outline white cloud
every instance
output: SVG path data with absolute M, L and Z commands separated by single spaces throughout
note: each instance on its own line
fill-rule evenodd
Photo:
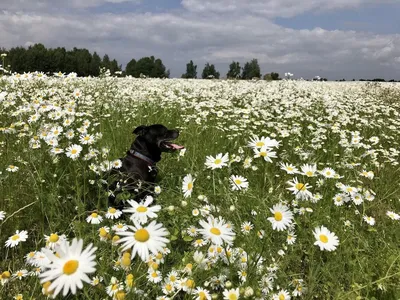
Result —
M 185 64 L 192 58 L 199 66 L 199 71 L 207 61 L 223 68 L 219 70 L 225 75 L 228 64 L 234 59 L 243 63 L 257 57 L 264 73 L 272 70 L 279 71 L 301 72 L 298 76 L 309 76 L 314 75 L 342 77 L 372 77 L 379 72 L 379 77 L 400 77 L 398 57 L 400 57 L 400 34 L 379 35 L 357 31 L 325 30 L 320 28 L 296 30 L 279 26 L 267 18 L 249 13 L 244 13 L 233 22 L 230 13 L 211 14 L 209 15 L 192 12 L 173 11 L 168 13 L 160 13 L 88 14 L 84 16 L 73 14 L 59 14 L 39 12 L 6 12 L 0 13 L 0 30 L 2 36 L 1 46 L 6 48 L 40 42 L 49 47 L 64 46 L 68 48 L 83 47 L 101 54 L 107 53 L 124 65 L 132 58 L 153 55 L 162 58 L 167 67 L 171 69 L 173 75 L 178 76 L 184 72 Z

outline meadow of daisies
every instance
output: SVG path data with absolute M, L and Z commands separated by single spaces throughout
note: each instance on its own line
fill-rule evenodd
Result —
M 285 80 L 278 82 L 115 78 L 105 73 L 99 78 L 78 78 L 72 74 L 57 74 L 47 78 L 42 72 L 0 77 L 0 299 L 7 299 L 223 299 L 400 299 L 400 86 L 395 84 L 326 83 Z M 119 194 L 119 200 L 126 202 L 123 210 L 108 206 L 107 173 L 111 168 L 117 168 L 135 136 L 131 133 L 136 126 L 157 123 L 181 130 L 176 142 L 186 148 L 175 153 L 164 153 L 162 161 L 158 163 L 159 179 L 152 189 L 154 196 L 137 203 L 126 193 Z

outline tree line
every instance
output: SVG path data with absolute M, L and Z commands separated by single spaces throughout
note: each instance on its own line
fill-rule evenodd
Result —
M 143 57 L 138 60 L 133 59 L 129 61 L 124 71 L 116 59 L 112 59 L 106 54 L 101 58 L 96 52 L 92 53 L 88 49 L 75 47 L 71 50 L 67 50 L 63 47 L 53 48 L 47 48 L 42 44 L 38 43 L 27 47 L 14 47 L 8 50 L 4 48 L 0 48 L 0 52 L 5 63 L 4 67 L 8 67 L 11 71 L 21 73 L 39 71 L 50 74 L 57 72 L 69 73 L 74 72 L 79 76 L 99 76 L 101 68 L 109 69 L 112 74 L 120 74 L 123 76 L 163 78 L 169 78 L 170 72 L 166 68 L 161 59 L 153 56 L 147 57 Z M 226 74 L 226 78 L 245 79 L 262 78 L 259 64 L 256 58 L 248 62 L 247 61 L 242 69 L 239 62 L 234 61 L 230 64 L 228 73 Z M 201 74 L 201 78 L 206 79 L 220 79 L 220 73 L 216 70 L 215 65 L 207 62 L 205 65 Z M 181 78 L 197 78 L 197 67 L 192 60 L 186 65 L 186 73 L 182 74 Z M 264 75 L 264 79 L 271 80 L 276 80 L 280 79 L 278 73 L 273 72 Z

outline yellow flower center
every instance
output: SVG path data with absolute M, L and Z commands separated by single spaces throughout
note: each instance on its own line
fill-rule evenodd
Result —
M 150 236 L 147 230 L 143 228 L 138 230 L 137 230 L 134 235 L 135 239 L 140 242 L 145 242 L 149 240 Z
M 155 272 L 154 272 L 150 275 L 154 278 L 157 278 L 158 276 L 159 275 Z
M 243 182 L 239 179 L 236 179 L 234 180 L 235 184 L 239 185 Z
M 157 259 L 161 260 L 163 258 L 163 254 L 159 252 L 156 256 Z
M 265 145 L 265 143 L 261 141 L 259 141 L 256 143 L 256 147 L 261 147 Z
M 113 214 L 117 211 L 116 210 L 115 208 L 111 208 L 107 211 L 109 211 L 109 213 Z
M 103 228 L 100 228 L 99 233 L 100 236 L 102 237 L 106 237 L 107 236 L 107 232 L 105 228 L 101 227 Z
M 305 191 L 306 189 L 305 184 L 304 184 L 300 182 L 296 184 L 295 187 L 297 190 L 301 191 Z
M 91 216 L 93 218 L 97 218 L 98 216 L 98 214 L 96 213 L 92 213 Z
M 72 149 L 71 152 L 71 154 L 76 154 L 77 152 L 77 150 L 76 149 Z
M 63 273 L 67 275 L 71 275 L 75 273 L 77 270 L 79 266 L 79 261 L 75 260 L 68 260 L 64 265 L 63 269 Z
M 20 240 L 20 236 L 16 234 L 17 235 L 13 235 L 11 239 L 14 241 L 18 240 L 19 238 Z
M 1 278 L 3 279 L 7 279 L 11 277 L 11 275 L 9 271 L 5 271 L 1 274 Z
M 210 229 L 210 232 L 215 235 L 219 235 L 217 236 L 221 235 L 221 231 L 217 228 L 214 227 Z
M 260 152 L 260 156 L 265 157 L 267 156 L 267 152 L 263 151 L 264 152 Z M 235 295 L 235 297 L 236 297 L 236 296 Z
M 113 290 L 114 291 L 118 289 L 118 284 L 114 284 L 114 286 L 113 284 L 111 290 Z
M 59 236 L 56 234 L 51 234 L 49 238 L 49 241 L 53 243 L 57 242 L 59 240 Z
M 18 273 L 17 271 L 17 276 L 20 277 L 24 276 L 23 275 L 23 274 L 20 270 Z
M 194 183 L 190 182 L 187 187 L 188 190 L 192 190 L 193 186 L 193 184 Z
M 118 300 L 124 300 L 126 295 L 126 293 L 122 290 L 120 290 L 116 293 L 115 298 Z
M 214 164 L 218 165 L 222 163 L 222 160 L 220 159 L 216 159 L 214 162 Z
M 206 299 L 206 294 L 202 291 L 200 292 L 199 292 L 198 296 L 199 294 L 199 299 L 202 300 L 206 300 L 207 298 Z
M 326 173 L 327 176 L 330 176 L 331 174 L 330 170 L 329 172 L 328 170 Z
M 289 171 L 293 171 L 294 169 L 292 167 L 288 166 L 287 169 Z
M 279 300 L 285 300 L 285 296 L 282 294 L 279 295 Z
M 171 282 L 175 282 L 176 280 L 176 276 L 172 275 L 169 277 L 169 278 Z
M 274 215 L 275 220 L 277 221 L 281 221 L 283 217 L 282 213 L 280 212 L 275 212 Z
M 312 171 L 308 171 L 307 170 L 306 175 L 310 177 L 313 176 L 313 172 Z
M 138 206 L 136 210 L 138 211 L 136 212 L 142 213 L 147 212 L 147 207 L 143 206 Z
M 237 300 L 238 299 L 236 295 L 236 294 L 231 293 L 229 296 L 229 300 Z
M 86 141 L 87 141 L 91 138 L 89 136 L 85 136 L 84 139 Z
M 171 284 L 167 284 L 166 283 L 165 288 L 168 292 L 172 291 L 172 285 Z
M 190 279 L 189 278 L 186 282 L 186 286 L 189 288 L 194 288 L 195 284 L 194 280 Z
M 328 237 L 325 235 L 321 234 L 319 237 L 321 242 L 326 243 L 328 242 Z

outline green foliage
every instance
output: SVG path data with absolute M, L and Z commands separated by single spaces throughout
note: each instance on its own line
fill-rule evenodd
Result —
M 258 60 L 256 59 L 252 59 L 250 62 L 246 62 L 246 63 L 242 71 L 242 79 L 246 79 L 249 80 L 255 78 L 260 78 L 261 76 L 260 65 L 259 67 Z
M 47 48 L 42 44 L 35 44 L 27 48 L 21 47 L 15 47 L 8 50 L 3 49 L 2 53 L 7 53 L 6 62 L 11 66 L 11 71 L 19 73 L 39 71 L 46 73 L 52 73 L 59 72 L 68 73 L 75 72 L 79 76 L 98 76 L 99 74 L 100 67 L 105 67 L 113 73 L 121 70 L 121 66 L 118 66 L 118 63 L 114 58 L 111 62 L 108 55 L 104 56 L 103 61 L 95 51 L 92 55 L 88 50 L 83 48 L 81 49 L 75 47 L 71 50 L 67 51 L 64 47 L 52 48 Z
M 229 69 L 229 70 L 227 74 L 227 78 L 230 79 L 235 79 L 240 77 L 241 70 L 240 63 L 238 62 L 234 62 L 234 61 L 230 64 Z
M 181 78 L 197 78 L 197 65 L 194 65 L 193 61 L 191 59 L 190 61 L 186 66 L 186 73 L 182 74 Z
M 142 75 L 153 78 L 162 78 L 169 77 L 169 71 L 167 71 L 161 59 L 157 59 L 153 56 L 150 57 L 143 57 L 137 61 L 133 59 L 127 64 L 125 72 L 127 76 L 128 75 L 138 78 Z
M 206 63 L 206 64 L 203 70 L 202 74 L 202 78 L 205 79 L 219 79 L 220 75 L 220 73 L 216 71 L 214 64 L 212 64 Z

